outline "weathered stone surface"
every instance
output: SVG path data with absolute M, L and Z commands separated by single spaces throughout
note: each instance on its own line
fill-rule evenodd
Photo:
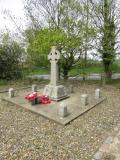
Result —
M 64 86 L 63 85 L 55 86 L 55 87 L 51 85 L 47 85 L 44 90 L 43 93 L 43 94 L 48 96 L 53 100 L 57 101 L 67 98 L 68 96 L 66 92 L 66 90 Z
M 68 114 L 67 108 L 67 104 L 65 103 L 61 103 L 60 106 L 58 113 L 62 119 L 63 118 L 66 117 Z
M 102 160 L 103 154 L 103 153 L 98 151 L 94 156 L 94 159 L 92 160 Z
M 84 106 L 88 105 L 88 95 L 87 94 L 83 94 L 82 96 L 81 94 L 81 104 Z
M 58 67 L 58 62 L 60 58 L 60 53 L 55 46 L 53 46 L 51 51 L 49 55 L 48 56 L 48 60 L 50 60 L 51 66 L 51 78 L 50 85 L 55 86 L 57 86 L 59 74 Z
M 97 156 L 97 153 L 102 153 L 103 155 L 101 160 L 105 159 L 114 160 L 119 160 L 120 158 L 120 152 L 119 154 L 120 150 L 120 130 L 118 126 L 119 126 L 118 123 L 117 125 L 113 130 L 111 133 L 111 135 L 107 137 L 107 138 L 104 142 L 99 149 L 99 150 L 96 154 Z
M 12 88 L 10 88 L 9 91 L 9 98 L 13 98 L 15 95 L 14 89 Z
M 104 98 L 97 100 L 92 101 L 93 94 L 92 96 L 91 94 L 89 105 L 84 106 L 81 103 L 80 99 L 80 95 L 78 93 L 72 94 L 70 98 L 62 100 L 63 103 L 67 104 L 68 114 L 69 112 L 68 116 L 65 117 L 61 119 L 61 118 L 58 114 L 58 109 L 59 111 L 61 101 L 59 102 L 53 101 L 49 104 L 45 105 L 41 104 L 38 104 L 33 106 L 29 103 L 28 102 L 25 98 L 25 97 L 29 92 L 25 91 L 27 92 L 21 93 L 23 94 L 18 94 L 16 97 L 10 98 L 4 94 L 1 98 L 6 101 L 10 102 L 14 104 L 17 104 L 17 106 L 20 106 L 33 112 L 39 114 L 44 117 L 48 119 L 52 120 L 60 124 L 65 125 L 67 124 L 81 115 L 89 110 L 93 108 L 100 103 L 106 99 Z M 42 94 L 42 90 L 41 93 L 39 90 L 38 94 L 40 95 Z
M 106 144 L 111 144 L 113 141 L 113 137 L 109 136 L 105 141 Z
M 95 99 L 99 99 L 101 97 L 101 93 L 100 89 L 96 89 L 95 92 Z
M 64 99 L 68 97 L 65 89 L 64 86 L 60 85 L 58 85 L 58 79 L 59 75 L 58 66 L 58 62 L 60 58 L 60 52 L 55 48 L 57 47 L 53 46 L 51 51 L 49 55 L 48 56 L 49 61 L 50 59 L 51 67 L 51 79 L 50 84 L 45 86 L 45 88 L 43 92 L 43 94 L 48 96 L 53 100 L 58 101 Z

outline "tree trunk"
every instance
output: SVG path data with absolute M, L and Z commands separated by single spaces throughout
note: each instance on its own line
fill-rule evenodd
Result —
M 58 80 L 60 80 L 61 70 L 61 66 L 59 64 L 58 69 L 59 71 Z
M 65 81 L 66 80 L 68 79 L 68 71 L 69 73 L 68 69 L 65 68 L 63 71 L 63 75 Z
M 106 81 L 109 82 L 111 80 L 112 76 L 112 72 L 111 65 L 107 63 L 105 65 L 104 63 L 105 73 Z

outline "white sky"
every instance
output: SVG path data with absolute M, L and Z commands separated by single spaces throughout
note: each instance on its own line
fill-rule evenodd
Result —
M 24 9 L 23 0 L 0 0 L 0 30 L 4 30 L 5 28 L 5 26 L 12 31 L 14 31 L 15 27 L 14 29 L 14 25 L 6 15 L 5 16 L 3 12 L 6 8 L 6 10 L 10 10 L 11 14 L 15 16 L 18 20 L 18 22 L 19 24 L 21 20 L 23 26 L 25 26 L 24 19 Z

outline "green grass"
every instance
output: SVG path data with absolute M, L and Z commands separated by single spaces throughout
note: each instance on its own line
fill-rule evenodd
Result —
M 7 80 L 9 81 L 5 80 L 0 80 L 0 87 L 9 86 L 17 86 L 17 85 L 21 87 L 22 86 L 24 82 L 21 80 Z
M 102 63 L 98 62 L 100 63 L 96 62 L 98 63 L 93 62 L 93 64 L 91 61 L 91 64 L 90 62 L 86 68 L 82 67 L 82 68 L 78 66 L 72 68 L 72 69 L 69 73 L 70 76 L 85 75 L 87 75 L 95 73 L 103 73 L 104 71 L 104 67 L 103 69 Z M 50 74 L 50 68 L 46 69 L 48 68 L 44 68 L 40 67 L 42 68 L 37 68 L 33 69 L 29 72 L 24 73 L 27 75 L 39 75 Z M 120 71 L 120 61 L 115 61 L 113 64 L 112 68 L 113 72 L 119 73 Z
M 70 71 L 70 75 L 74 76 L 77 75 L 84 75 L 82 74 L 86 75 L 94 73 L 102 73 L 103 72 L 103 68 L 100 66 L 95 66 L 97 67 L 92 66 L 90 67 L 88 67 L 84 69 L 82 69 L 79 67 L 74 68 Z
M 114 61 L 112 68 L 113 72 L 120 73 L 120 61 L 116 61 L 115 63 Z
M 69 73 L 70 76 L 88 75 L 90 74 L 97 73 L 103 73 L 103 68 L 101 63 L 100 62 L 98 63 L 90 63 L 89 62 L 88 67 L 82 69 L 81 67 L 74 67 Z M 26 75 L 24 76 L 31 75 L 39 75 L 50 74 L 50 68 L 46 69 L 47 68 L 44 68 L 40 67 L 42 68 L 37 68 L 30 70 L 32 71 L 28 71 L 26 70 L 24 74 Z M 113 73 L 120 73 L 120 61 L 115 61 L 112 67 L 113 71 Z M 120 88 L 120 80 L 112 80 L 108 83 L 115 86 L 118 88 Z M 0 80 L 0 86 L 3 86 L 11 84 L 12 82 L 4 80 Z M 16 82 L 13 82 L 14 84 L 18 82 L 19 85 L 20 80 Z M 95 83 L 95 81 L 92 82 Z M 22 80 L 21 81 L 22 83 Z M 41 80 L 40 81 L 41 83 Z
M 93 67 L 88 67 L 84 69 L 79 68 L 81 67 L 76 67 L 72 69 L 69 73 L 69 75 L 76 76 L 76 75 L 87 74 L 98 73 L 102 73 L 103 72 L 103 68 L 100 66 L 95 66 L 97 67 L 91 66 Z M 42 68 L 37 69 L 39 68 L 35 69 L 29 72 L 29 75 L 39 75 L 50 74 L 50 69 L 46 69 L 45 67 L 44 69 Z M 27 71 L 26 74 L 28 75 Z
M 4 80 L 0 80 L 0 86 L 3 86 L 8 84 L 8 81 Z
M 29 75 L 39 75 L 50 74 L 50 69 L 42 68 L 38 68 L 36 69 L 32 69 L 34 70 L 30 71 Z
M 108 83 L 108 85 L 111 85 L 115 87 L 120 89 L 120 80 L 119 79 L 117 80 L 110 80 Z
M 102 63 L 97 63 L 99 64 L 88 64 L 88 65 L 85 69 L 84 67 L 82 68 L 78 67 L 74 67 L 70 72 L 69 74 L 74 76 L 77 75 L 83 74 L 86 75 L 96 73 L 103 73 L 104 71 L 104 67 L 103 69 Z M 113 73 L 120 73 L 120 61 L 115 61 L 112 66 L 112 69 Z

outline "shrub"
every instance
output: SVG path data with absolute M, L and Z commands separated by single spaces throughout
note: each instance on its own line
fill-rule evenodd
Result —
M 17 42 L 13 41 L 12 42 L 2 43 L 0 46 L 0 79 L 4 79 L 8 80 L 13 79 L 17 79 L 21 77 L 21 65 L 22 67 L 21 62 L 21 57 L 23 50 Z

